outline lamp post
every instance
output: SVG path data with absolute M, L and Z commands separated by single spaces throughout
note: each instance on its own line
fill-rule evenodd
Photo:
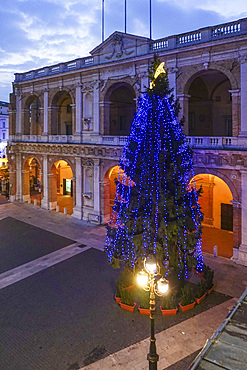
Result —
M 145 291 L 150 291 L 150 314 L 151 326 L 150 347 L 149 352 L 147 356 L 147 360 L 149 361 L 149 370 L 157 370 L 157 363 L 159 359 L 159 356 L 156 351 L 154 328 L 155 301 L 155 295 L 161 296 L 168 291 L 168 282 L 165 278 L 160 276 L 160 267 L 159 265 L 152 256 L 150 256 L 144 259 L 144 269 L 139 272 L 137 276 L 137 280 L 138 284 L 142 286 Z

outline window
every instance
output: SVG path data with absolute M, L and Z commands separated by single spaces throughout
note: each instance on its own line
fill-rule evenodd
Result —
M 5 133 L 3 131 L 3 140 L 5 140 Z
M 233 231 L 233 208 L 232 204 L 227 204 L 221 203 L 221 229 L 231 231 Z
M 3 121 L 3 128 L 5 128 L 5 121 Z

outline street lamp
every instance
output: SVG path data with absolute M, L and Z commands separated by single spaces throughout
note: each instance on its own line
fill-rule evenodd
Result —
M 153 256 L 149 256 L 144 258 L 144 269 L 140 271 L 137 275 L 137 280 L 138 284 L 142 286 L 145 291 L 150 291 L 150 310 L 151 328 L 150 347 L 149 352 L 147 356 L 149 363 L 149 370 L 157 370 L 157 364 L 159 357 L 156 352 L 156 348 L 154 330 L 154 325 L 155 303 L 155 294 L 161 296 L 167 292 L 169 287 L 168 282 L 165 278 L 160 276 L 160 266 L 155 260 Z

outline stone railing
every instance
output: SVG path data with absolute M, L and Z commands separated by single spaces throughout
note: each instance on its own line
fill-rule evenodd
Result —
M 231 137 L 201 137 L 187 136 L 187 142 L 192 148 L 196 148 L 198 149 L 202 148 L 217 149 L 232 149 L 230 148 L 237 150 L 247 150 L 247 138 Z
M 88 57 L 86 58 L 82 58 L 71 61 L 65 63 L 61 63 L 57 65 L 55 65 L 32 71 L 25 73 L 15 73 L 15 82 L 23 81 L 38 78 L 52 75 L 73 70 L 81 69 L 82 68 L 87 67 L 94 64 L 94 58 L 92 57 Z
M 77 143 L 94 145 L 95 144 L 100 144 L 110 146 L 124 146 L 128 140 L 128 136 L 108 136 L 81 134 L 83 135 L 15 135 L 11 135 L 9 139 L 9 143 L 14 142 L 47 143 Z M 187 143 L 193 148 L 200 149 L 220 149 L 247 150 L 247 137 L 225 137 L 188 136 L 186 137 Z
M 155 41 L 151 43 L 151 50 L 154 51 L 165 49 L 171 49 L 178 48 L 184 46 L 213 41 L 217 39 L 232 37 L 241 34 L 247 34 L 247 18 L 236 21 L 224 24 L 210 27 L 203 28 L 198 30 L 187 33 L 176 35 L 161 39 Z
M 247 34 L 247 17 L 233 22 L 204 28 L 179 35 L 175 35 L 150 42 L 150 52 L 162 50 L 167 50 L 174 49 L 190 45 L 213 41 L 217 39 L 226 38 L 242 34 Z M 55 65 L 24 73 L 15 73 L 15 82 L 19 82 L 61 73 L 84 68 L 90 66 L 100 64 L 101 62 L 98 63 L 98 59 L 96 60 L 92 57 L 85 57 L 87 58 L 82 58 Z
M 88 133 L 84 134 L 79 135 L 10 135 L 9 141 L 10 143 L 15 142 L 38 143 L 76 143 L 99 144 L 115 146 L 124 146 L 128 139 L 128 136 L 114 136 L 88 135 Z

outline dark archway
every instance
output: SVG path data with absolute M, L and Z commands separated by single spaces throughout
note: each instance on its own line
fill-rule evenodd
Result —
M 31 95 L 27 100 L 25 104 L 24 113 L 24 135 L 41 135 L 42 131 L 41 119 L 40 108 L 40 102 L 39 98 L 35 95 Z
M 190 96 L 189 101 L 189 136 L 232 136 L 232 106 L 230 90 L 231 90 L 231 85 L 229 79 L 222 72 L 214 70 L 206 70 L 198 73 L 193 80 L 190 85 L 188 92 Z
M 111 92 L 109 96 L 109 134 L 119 136 L 125 136 L 129 135 L 131 126 L 136 110 L 135 93 L 133 89 L 129 84 L 125 83 L 116 84 L 111 88 Z
M 65 91 L 59 91 L 54 97 L 52 101 L 51 114 L 51 134 L 54 135 L 72 135 L 72 100 L 69 94 Z

